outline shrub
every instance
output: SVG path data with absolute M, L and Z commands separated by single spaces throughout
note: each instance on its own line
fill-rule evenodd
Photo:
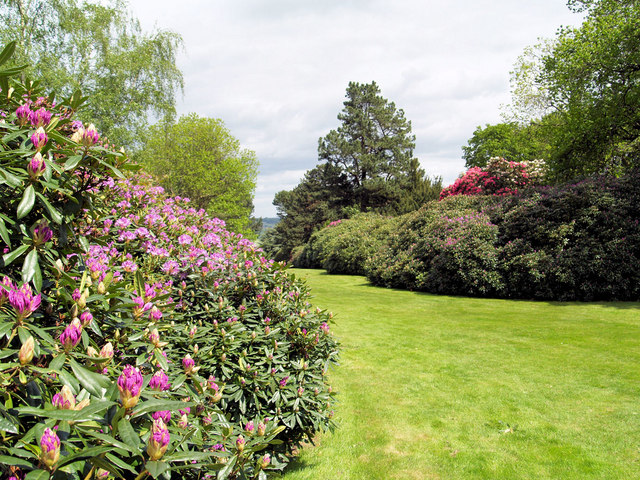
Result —
M 472 167 L 464 173 L 451 185 L 443 189 L 440 195 L 440 199 L 457 195 L 512 195 L 525 188 L 540 185 L 544 180 L 546 169 L 544 160 L 535 160 L 528 162 L 518 162 L 508 161 L 500 157 L 492 157 L 485 167 Z
M 37 478 L 90 478 L 94 476 L 192 478 L 215 474 L 220 478 L 266 478 L 265 471 L 281 469 L 287 461 L 286 453 L 304 437 L 330 426 L 332 393 L 324 374 L 335 358 L 336 345 L 329 331 L 329 315 L 321 311 L 309 312 L 307 287 L 268 260 L 247 240 L 225 230 L 224 223 L 190 207 L 186 199 L 166 197 L 144 177 L 128 178 L 122 173 L 136 168 L 122 154 L 100 140 L 98 132 L 73 119 L 81 97 L 54 102 L 38 94 L 36 83 L 27 88 L 11 77 L 18 69 L 1 71 L 0 127 L 0 236 L 5 244 L 0 271 L 0 377 L 4 402 L 0 410 L 2 470 L 7 476 Z M 10 56 L 11 45 L 0 54 L 0 64 Z
M 326 269 L 328 273 L 335 273 L 363 275 L 365 271 L 364 267 L 366 260 L 378 251 L 387 241 L 396 223 L 395 219 L 371 213 L 361 213 L 351 218 L 332 222 L 325 228 L 313 234 L 309 242 L 305 245 L 304 250 L 298 261 L 293 264 L 302 267 L 320 267 Z
M 486 215 L 478 212 L 478 206 L 488 201 L 480 197 L 453 197 L 439 202 L 431 202 L 418 211 L 404 216 L 389 244 L 389 248 L 372 257 L 366 264 L 368 278 L 376 284 L 450 294 L 495 295 L 503 289 L 501 276 L 496 274 L 498 253 L 494 245 L 497 238 L 497 227 L 491 223 Z

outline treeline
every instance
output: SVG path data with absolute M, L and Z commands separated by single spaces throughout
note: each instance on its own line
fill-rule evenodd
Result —
M 279 210 L 283 224 L 267 240 L 266 247 L 300 266 L 321 266 L 331 272 L 364 273 L 376 284 L 445 293 L 531 298 L 637 300 L 640 296 L 633 284 L 638 280 L 632 269 L 639 265 L 637 192 L 640 151 L 640 3 L 628 0 L 569 0 L 568 7 L 585 15 L 582 26 L 560 28 L 555 38 L 526 49 L 512 71 L 512 102 L 506 113 L 507 122 L 477 128 L 462 151 L 468 170 L 439 194 L 440 202 L 422 202 L 409 211 L 398 207 L 397 197 L 384 204 L 349 203 L 341 216 L 338 209 L 303 221 L 293 192 L 281 192 L 274 203 L 278 206 L 284 197 L 291 201 Z M 343 128 L 342 146 L 348 163 L 354 156 L 350 150 L 373 152 L 364 139 L 351 136 L 352 128 Z M 346 165 L 324 154 L 326 141 L 320 140 L 320 169 Z M 285 239 L 290 226 L 303 224 L 304 228 Z M 358 118 L 366 118 L 370 108 L 364 103 Z M 415 198 L 406 186 L 401 197 Z M 377 162 L 384 164 L 389 156 L 376 155 Z M 436 182 L 430 183 L 429 194 L 433 200 Z M 340 119 L 346 121 L 347 103 Z M 310 180 L 306 177 L 294 192 Z

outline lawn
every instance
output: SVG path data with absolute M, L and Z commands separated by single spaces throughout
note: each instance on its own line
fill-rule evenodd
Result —
M 285 476 L 284 480 L 369 479 L 640 479 L 640 303 L 554 303 L 439 296 L 373 287 L 363 277 L 328 275 L 319 270 L 293 270 L 309 282 L 316 305 L 336 313 L 333 330 L 342 344 L 341 365 L 330 373 L 339 397 L 335 418 L 340 428 L 317 439 L 317 446 L 305 448 Z

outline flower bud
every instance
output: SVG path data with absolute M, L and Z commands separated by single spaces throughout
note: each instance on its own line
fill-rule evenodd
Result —
M 122 404 L 124 408 L 132 408 L 138 403 L 143 383 L 143 378 L 139 370 L 131 365 L 126 365 L 122 373 L 118 379 L 117 384 Z
M 99 294 L 103 295 L 106 291 L 106 287 L 104 283 L 102 281 L 100 282 L 99 283 L 97 289 L 98 294 Z
M 262 457 L 260 465 L 261 469 L 265 469 L 270 463 L 271 459 L 269 454 L 267 453 Z
M 59 393 L 55 394 L 52 399 L 52 405 L 59 409 L 69 410 L 73 410 L 76 405 L 76 401 L 75 397 L 70 389 L 67 385 L 64 385 Z
M 21 347 L 19 351 L 18 357 L 21 365 L 23 366 L 28 364 L 32 361 L 34 354 L 34 340 L 32 336 L 29 336 L 25 343 Z
M 42 127 L 39 127 L 31 137 L 31 141 L 35 149 L 39 151 L 45 146 L 48 140 L 47 134 Z
M 149 383 L 149 388 L 158 391 L 165 391 L 170 389 L 171 385 L 169 384 L 168 377 L 163 370 L 159 370 L 154 373 Z
M 236 442 L 236 446 L 239 453 L 242 453 L 244 449 L 246 443 L 244 438 L 241 434 L 237 439 Z
M 74 318 L 72 322 L 67 326 L 63 332 L 60 337 L 60 341 L 65 351 L 68 352 L 76 346 L 79 342 L 81 338 L 82 329 L 82 325 L 79 319 Z
M 171 413 L 168 409 L 164 411 L 160 411 L 154 412 L 151 417 L 155 420 L 159 418 L 161 418 L 165 424 L 169 423 L 171 419 Z
M 181 428 L 186 429 L 188 426 L 188 415 L 185 413 L 184 412 L 181 416 L 180 420 L 178 422 L 178 426 Z
M 35 180 L 42 175 L 46 168 L 45 162 L 40 152 L 37 152 L 27 165 L 27 170 L 31 179 Z
M 259 422 L 257 428 L 257 432 L 256 432 L 258 436 L 265 436 L 266 426 L 263 422 Z
M 47 427 L 40 439 L 40 445 L 41 449 L 40 458 L 41 462 L 50 470 L 58 461 L 60 454 L 60 440 L 54 431 Z
M 93 315 L 88 311 L 84 311 L 80 316 L 80 320 L 83 327 L 86 327 L 90 325 L 93 319 Z
M 151 434 L 149 438 L 149 442 L 147 448 L 147 452 L 150 460 L 154 461 L 158 460 L 163 456 L 167 449 L 170 441 L 170 434 L 162 418 L 158 418 L 153 421 L 151 429 Z
M 198 367 L 195 367 L 195 362 L 190 355 L 191 354 L 187 354 L 183 359 L 182 362 L 185 372 L 187 375 L 194 373 L 198 370 Z
M 100 357 L 105 358 L 112 358 L 114 354 L 113 347 L 111 343 L 112 342 L 109 342 L 103 346 L 99 354 Z M 108 363 L 107 361 L 105 364 Z
M 159 332 L 158 332 L 157 328 L 154 328 L 149 334 L 149 340 L 156 348 L 160 342 Z
M 99 355 L 96 349 L 92 346 L 88 346 L 86 352 L 87 356 L 92 357 L 98 357 Z

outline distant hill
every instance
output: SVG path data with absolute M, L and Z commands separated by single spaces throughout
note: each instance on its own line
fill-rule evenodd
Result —
M 280 217 L 262 217 L 263 226 L 262 227 L 261 233 L 271 228 L 275 227 L 276 224 L 280 221 Z

